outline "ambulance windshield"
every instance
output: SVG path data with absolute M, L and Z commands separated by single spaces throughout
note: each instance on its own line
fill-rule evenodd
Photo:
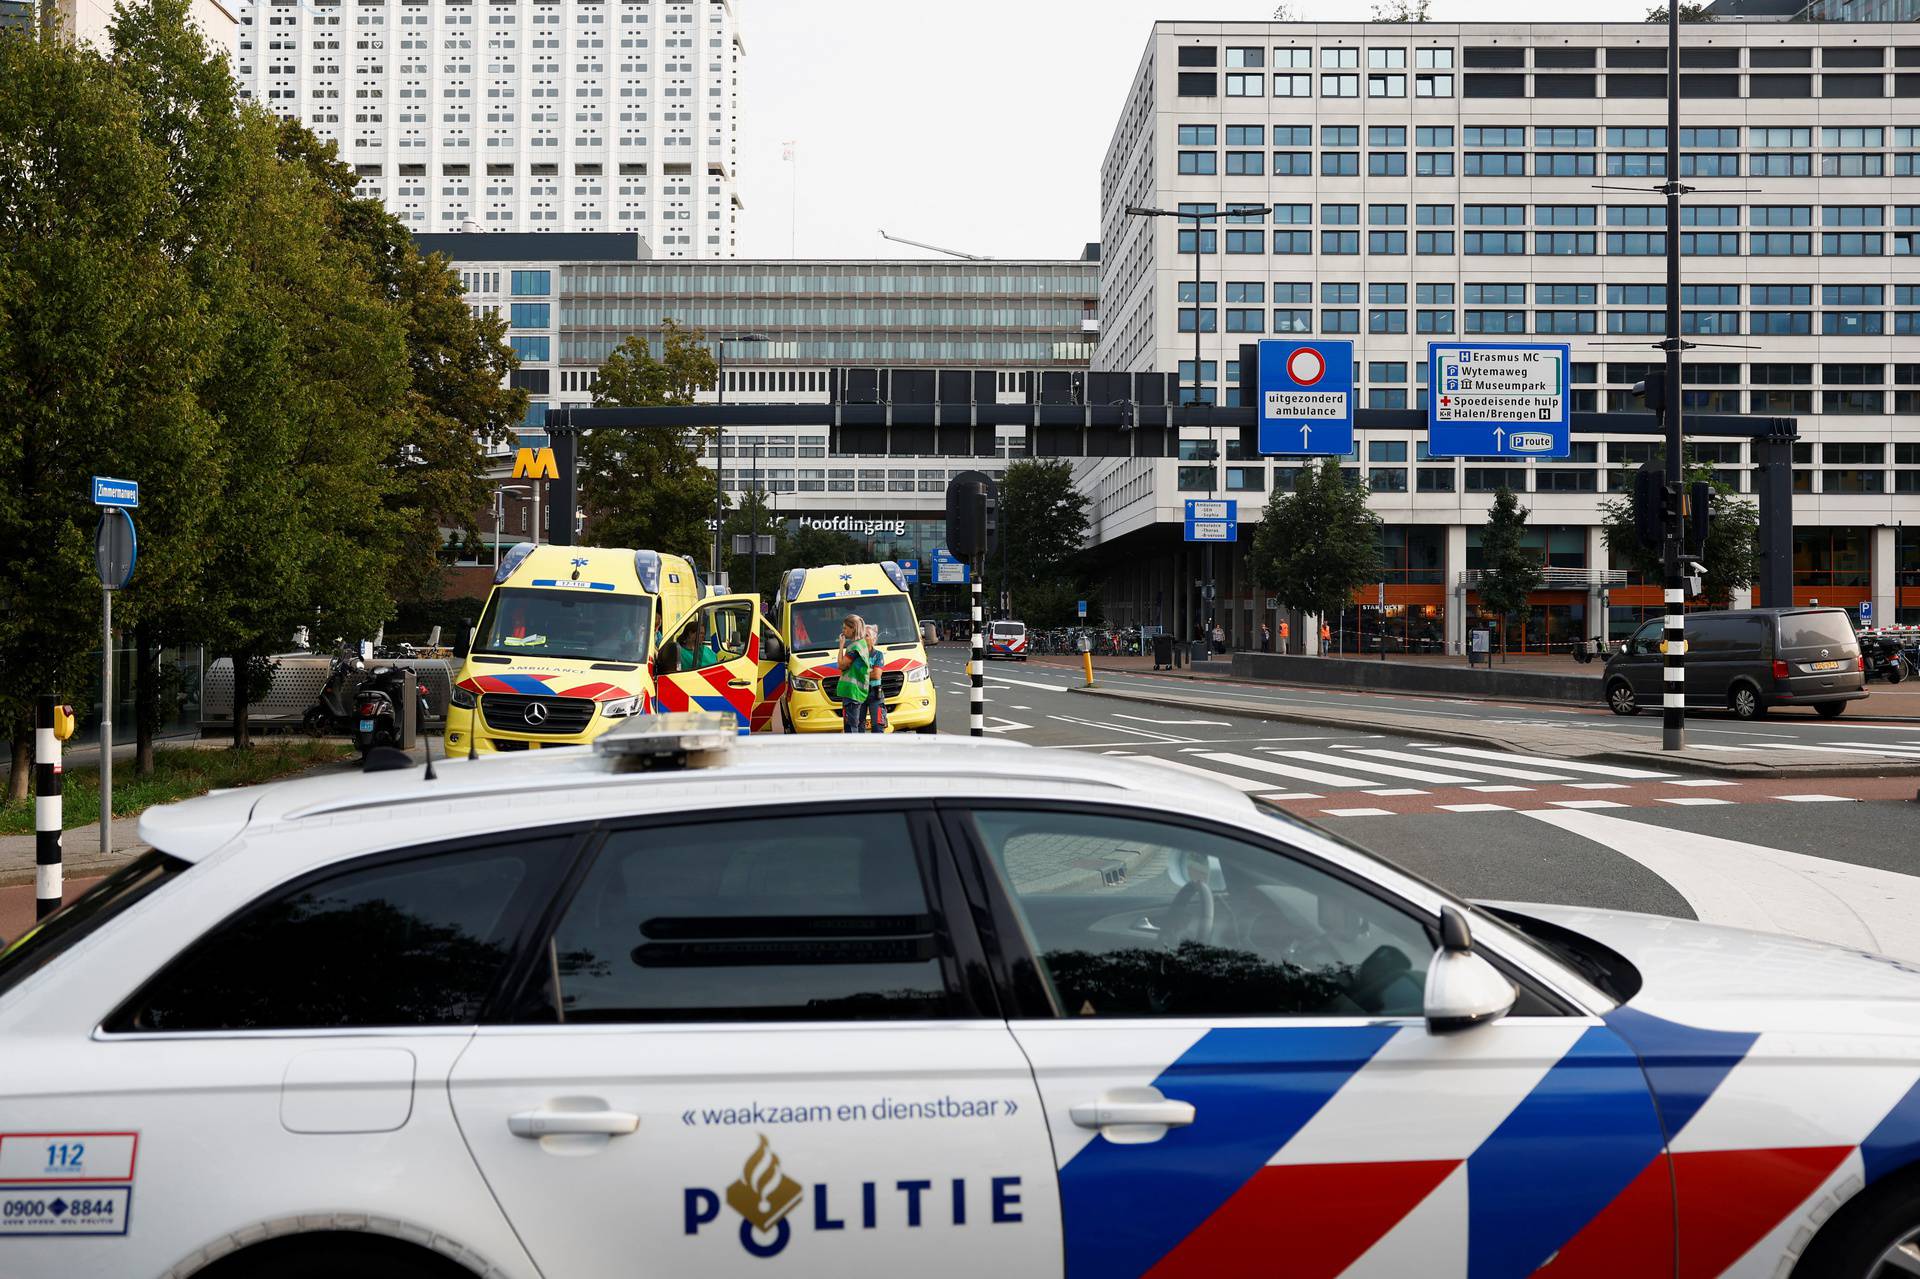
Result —
M 651 600 L 646 596 L 544 588 L 502 588 L 495 591 L 479 626 L 474 651 L 500 655 L 593 660 L 639 664 L 645 661 L 650 640 Z

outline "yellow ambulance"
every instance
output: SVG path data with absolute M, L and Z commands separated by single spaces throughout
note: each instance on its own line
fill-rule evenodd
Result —
M 471 636 L 462 636 L 448 714 L 446 743 L 449 753 L 508 751 L 588 742 L 625 717 L 653 710 L 657 686 L 650 666 L 665 635 L 702 604 L 703 583 L 693 564 L 684 557 L 654 551 L 519 543 L 502 556 L 488 602 Z
M 852 612 L 878 629 L 876 657 L 890 730 L 935 733 L 936 690 L 904 573 L 894 561 L 789 570 L 775 599 L 775 623 L 788 652 L 786 722 L 789 732 L 841 731 L 843 714 L 833 692 L 838 676 L 838 644 L 843 619 Z

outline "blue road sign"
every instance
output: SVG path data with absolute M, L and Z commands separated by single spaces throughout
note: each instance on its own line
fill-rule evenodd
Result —
M 1565 344 L 1470 344 L 1433 342 L 1429 343 L 1428 448 L 1432 456 L 1565 458 L 1570 453 L 1568 419 L 1569 346 Z
M 1087 613 L 1087 602 L 1083 599 L 1077 601 L 1077 615 L 1080 620 L 1085 620 Z
M 914 560 L 897 560 L 896 563 L 906 581 L 910 584 L 916 584 L 919 579 L 918 562 Z
M 1871 625 L 1873 620 L 1873 605 L 1871 601 L 1862 600 L 1858 606 L 1860 625 L 1865 626 Z
M 932 553 L 933 583 L 937 585 L 966 584 L 970 581 L 970 566 L 943 548 L 936 548 Z
M 1203 500 L 1190 499 L 1185 502 L 1185 540 L 1189 542 L 1233 542 L 1237 540 L 1237 499 Z
M 1353 342 L 1349 341 L 1300 341 L 1269 339 L 1258 342 L 1259 452 L 1264 455 L 1347 455 L 1354 450 Z
M 92 479 L 94 504 L 101 506 L 134 508 L 139 506 L 139 482 L 95 475 Z

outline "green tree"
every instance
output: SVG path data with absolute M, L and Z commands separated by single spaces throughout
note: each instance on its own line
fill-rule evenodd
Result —
M 505 383 L 519 362 L 506 342 L 506 319 L 490 312 L 475 317 L 465 303 L 457 273 L 443 256 L 422 257 L 407 229 L 376 200 L 355 195 L 357 177 L 352 167 L 339 161 L 336 143 L 321 141 L 297 120 L 280 121 L 280 158 L 306 167 L 330 206 L 329 221 L 334 235 L 359 254 L 359 267 L 403 319 L 409 380 L 406 411 L 386 459 L 385 509 L 397 520 L 400 543 L 392 562 L 388 591 L 397 600 L 437 599 L 447 577 L 438 550 L 444 529 L 467 528 L 490 498 L 485 475 L 487 446 L 504 442 L 526 413 L 527 393 Z
M 116 611 L 116 622 L 137 623 L 194 574 L 204 516 L 221 479 L 208 460 L 214 424 L 192 395 L 214 342 L 188 265 L 178 251 L 186 214 L 171 180 L 168 151 L 148 136 L 123 74 L 98 52 L 65 39 L 49 26 L 0 35 L 0 372 L 0 581 L 0 719 L 13 743 L 9 794 L 23 796 L 29 775 L 31 706 L 40 692 L 83 698 L 98 668 L 100 594 L 90 558 L 96 512 L 89 502 L 89 474 L 123 475 L 143 482 L 141 565 Z
M 1678 9 L 1679 21 L 1683 23 L 1706 22 L 1713 20 L 1709 10 L 1709 5 L 1701 0 L 1679 0 Z M 1645 20 L 1650 23 L 1666 24 L 1669 20 L 1669 11 L 1666 5 L 1658 5 L 1648 11 Z
M 812 568 L 832 564 L 865 562 L 870 558 L 867 544 L 852 534 L 811 525 L 803 525 L 786 538 L 782 547 L 780 560 L 782 572 L 795 568 Z
M 1757 505 L 1718 478 L 1711 467 L 1689 456 L 1685 469 L 1686 483 L 1704 481 L 1711 485 L 1709 533 L 1701 560 L 1706 566 L 1702 595 L 1716 607 L 1730 607 L 1733 591 L 1751 586 L 1757 575 L 1759 520 Z M 1629 495 L 1602 501 L 1603 534 L 1611 565 L 1638 571 L 1650 582 L 1663 582 L 1665 570 L 1659 547 L 1648 547 L 1637 538 L 1629 484 Z M 1655 454 L 1650 464 L 1659 469 L 1664 467 L 1664 450 Z
M 1066 459 L 1021 459 L 1011 463 L 998 486 L 1009 590 L 1015 615 L 1035 626 L 1068 625 L 1076 619 L 1076 599 L 1083 597 L 1090 499 L 1075 486 L 1073 467 Z M 999 556 L 988 556 L 988 575 L 994 576 Z
M 1531 611 L 1530 594 L 1539 587 L 1543 576 L 1539 554 L 1523 545 L 1529 511 L 1519 505 L 1513 492 L 1503 485 L 1497 490 L 1482 539 L 1483 564 L 1476 587 L 1482 607 L 1502 617 L 1501 651 L 1506 654 L 1506 618 L 1515 617 L 1524 623 Z
M 710 432 L 594 431 L 581 438 L 579 473 L 589 539 L 596 544 L 647 548 L 687 555 L 704 567 L 710 556 L 715 474 L 698 461 Z M 670 319 L 665 324 L 658 358 L 643 335 L 631 335 L 602 363 L 594 391 L 595 405 L 638 407 L 693 404 L 696 392 L 716 384 L 716 365 L 701 330 L 686 330 Z
M 1302 468 L 1291 493 L 1273 492 L 1253 541 L 1252 566 L 1258 582 L 1286 608 L 1325 618 L 1335 618 L 1352 603 L 1355 589 L 1380 581 L 1379 518 L 1367 507 L 1367 489 L 1346 479 L 1336 459 L 1326 459 L 1319 466 Z
M 727 549 L 726 567 L 733 590 L 739 593 L 748 593 L 754 589 L 754 558 L 751 552 L 734 552 L 734 539 L 738 535 L 770 536 L 773 540 L 773 549 L 758 556 L 758 592 L 763 595 L 771 593 L 780 576 L 787 537 L 784 526 L 771 506 L 770 493 L 763 488 L 751 488 L 742 494 L 738 503 L 728 511 L 724 523 L 725 545 Z
M 1372 9 L 1372 19 L 1377 22 L 1419 23 L 1429 21 L 1430 0 L 1375 0 Z

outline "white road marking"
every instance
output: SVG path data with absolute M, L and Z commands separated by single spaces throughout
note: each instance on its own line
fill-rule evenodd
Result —
M 1101 729 L 1108 732 L 1116 732 L 1164 744 L 1171 744 L 1192 741 L 1192 738 L 1171 736 L 1151 731 L 1057 715 L 1049 715 L 1048 718 L 1081 727 Z
M 1279 792 L 1270 791 L 1262 793 L 1261 797 L 1271 800 L 1315 800 L 1323 798 L 1320 794 L 1301 792 Z
M 1160 719 L 1121 713 L 1114 713 L 1111 718 L 1167 726 L 1211 726 L 1230 727 L 1230 722 L 1204 719 Z
M 996 681 L 1009 685 L 1038 689 L 1045 691 L 1060 693 L 1067 691 L 1067 686 L 1060 686 L 1034 681 L 1017 679 L 990 671 L 986 676 L 987 680 Z
M 1437 784 L 1459 784 L 1477 781 L 1475 777 L 1362 760 L 1355 757 L 1358 752 L 1340 756 L 1305 750 L 1289 750 L 1274 748 L 1261 748 L 1264 752 L 1311 763 L 1326 764 L 1415 781 Z
M 1379 789 L 1369 790 L 1363 793 L 1378 797 L 1396 797 L 1428 795 L 1430 791 L 1412 788 L 1396 788 L 1394 789 Z
M 1223 771 L 1199 767 L 1180 761 L 1154 756 L 1133 756 L 1139 761 L 1199 776 L 1240 790 L 1246 793 L 1265 793 L 1271 791 L 1273 786 L 1271 782 L 1246 778 Z
M 984 725 L 984 731 L 988 733 L 1002 733 L 1020 731 L 1030 729 L 1032 725 L 994 716 L 987 716 L 988 723 Z
M 1514 810 L 1507 806 L 1487 803 L 1470 804 L 1438 805 L 1439 810 L 1460 813 L 1510 812 Z
M 1467 785 L 1466 790 L 1483 793 L 1532 793 L 1537 788 L 1509 784 Z
M 1633 859 L 1668 882 L 1703 922 L 1792 934 L 1912 960 L 1920 959 L 1920 878 L 1874 868 L 1596 813 L 1533 809 L 1524 814 Z
M 1625 808 L 1630 806 L 1615 801 L 1600 799 L 1549 801 L 1550 805 L 1554 807 L 1573 809 L 1598 809 Z
M 1348 817 L 1392 815 L 1391 811 L 1378 808 L 1331 808 L 1320 810 L 1323 815 L 1339 817 Z
M 1539 757 L 1456 746 L 1435 747 L 1436 753 L 1471 759 L 1483 759 L 1497 762 L 1512 761 L 1543 765 L 1559 771 L 1626 779 L 1663 779 L 1673 776 L 1671 773 L 1609 765 L 1592 764 L 1545 757 Z
M 1568 780 L 1565 776 L 1547 772 L 1481 764 L 1476 764 L 1472 766 L 1476 772 L 1497 777 L 1503 777 L 1529 781 L 1560 782 Z M 1351 747 L 1347 749 L 1370 756 L 1419 763 L 1432 763 L 1431 757 L 1407 751 L 1378 748 Z
M 1714 806 L 1731 805 L 1733 801 L 1714 797 L 1700 796 L 1681 796 L 1679 797 L 1659 797 L 1656 802 L 1677 806 Z
M 1593 790 L 1607 790 L 1630 789 L 1626 784 L 1609 782 L 1571 782 L 1566 784 L 1568 789 Z
M 1738 782 L 1716 779 L 1673 779 L 1664 783 L 1665 785 L 1698 788 L 1708 788 L 1734 786 Z
M 1018 711 L 1030 711 L 1032 707 L 1017 704 L 1012 706 L 1009 708 Z
M 1920 748 L 1900 743 L 1886 743 L 1852 742 L 1841 740 L 1837 740 L 1830 743 L 1837 746 L 1860 746 L 1870 749 L 1895 751 L 1915 756 L 1920 756 Z
M 1787 794 L 1774 797 L 1785 802 L 1858 802 L 1852 797 L 1821 794 Z
M 1374 783 L 1369 779 L 1289 765 L 1251 756 L 1220 752 L 1202 753 L 1203 758 L 1245 769 L 1298 779 L 1325 786 L 1364 788 Z

